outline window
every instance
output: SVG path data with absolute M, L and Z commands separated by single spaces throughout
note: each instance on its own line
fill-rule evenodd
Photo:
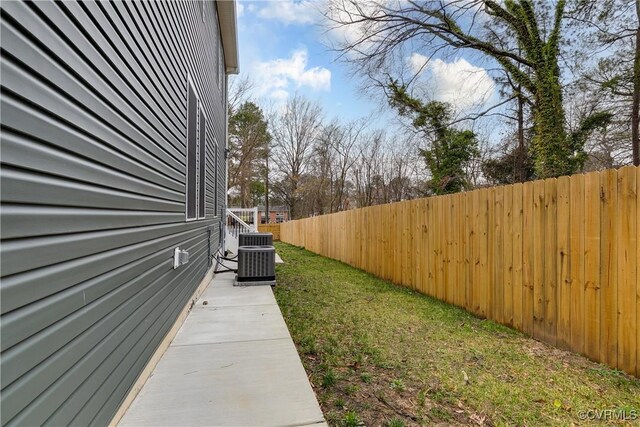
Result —
M 214 197 L 214 204 L 213 202 L 214 210 L 214 216 L 223 216 L 222 209 L 219 209 L 218 202 L 218 193 L 219 189 L 218 184 L 218 174 L 219 168 L 218 170 L 219 154 L 219 147 L 216 139 L 214 137 L 214 169 L 213 174 L 214 172 L 214 189 L 213 193 Z
M 206 180 L 206 116 L 201 105 L 199 119 L 199 164 L 198 203 L 198 218 L 205 218 L 205 202 Z
M 187 120 L 186 179 L 186 221 L 205 218 L 206 168 L 206 128 L 207 120 L 191 79 L 188 78 Z
M 197 158 L 196 154 L 197 148 L 197 114 L 198 100 L 192 83 L 189 79 L 188 92 L 187 133 L 187 154 L 186 177 L 186 216 L 187 220 L 196 218 L 196 164 Z

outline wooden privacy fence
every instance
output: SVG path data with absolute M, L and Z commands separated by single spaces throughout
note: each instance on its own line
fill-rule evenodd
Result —
M 273 234 L 273 240 L 275 241 L 280 240 L 280 225 L 281 224 L 278 223 L 274 224 L 259 224 L 258 227 L 258 231 L 261 232 L 269 232 Z
M 280 225 L 281 240 L 341 261 L 391 281 L 464 308 L 473 313 L 512 327 L 560 348 L 571 350 L 640 377 L 639 322 L 640 284 L 638 262 L 640 258 L 640 204 L 638 200 L 640 173 L 636 166 L 619 169 L 476 190 L 464 193 L 420 199 L 353 210 L 284 223 Z

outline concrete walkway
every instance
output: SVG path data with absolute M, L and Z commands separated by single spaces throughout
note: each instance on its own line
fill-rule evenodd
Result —
M 233 273 L 218 273 L 204 292 L 154 371 L 120 422 L 120 426 L 316 426 L 326 425 L 322 413 L 270 287 L 233 287 Z

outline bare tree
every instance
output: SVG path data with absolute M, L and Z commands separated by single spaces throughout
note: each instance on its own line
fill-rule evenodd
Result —
M 347 197 L 346 190 L 348 186 L 348 178 L 350 172 L 358 158 L 355 152 L 356 145 L 359 141 L 368 121 L 365 117 L 363 119 L 352 121 L 342 124 L 335 120 L 326 127 L 326 134 L 328 143 L 332 153 L 331 180 L 331 193 L 329 207 L 330 212 L 334 212 L 346 209 Z
M 398 202 L 414 198 L 415 196 L 412 170 L 415 164 L 407 154 L 406 150 L 402 150 L 400 146 L 393 146 L 392 150 L 388 151 L 386 169 L 385 167 L 387 187 L 385 202 Z
M 249 100 L 251 93 L 255 87 L 255 82 L 248 76 L 231 76 L 229 80 L 228 97 L 228 104 L 229 116 L 240 107 L 240 105 Z
M 356 195 L 356 200 L 358 207 L 364 207 L 376 204 L 376 200 L 379 193 L 381 177 L 380 173 L 384 163 L 384 133 L 381 131 L 376 131 L 361 140 L 358 149 L 358 160 L 354 166 L 353 173 L 355 183 Z
M 629 119 L 630 109 L 630 97 L 622 97 L 614 94 L 590 78 L 580 80 L 572 85 L 568 93 L 567 115 L 569 124 L 572 128 L 576 127 L 595 111 L 610 111 L 611 119 L 607 124 L 591 134 L 585 145 L 587 157 L 584 170 L 588 171 L 619 167 L 632 162 L 632 148 L 630 144 L 632 123 Z
M 339 128 L 336 124 L 332 124 L 327 126 L 323 126 L 319 132 L 316 142 L 313 147 L 311 159 L 312 168 L 307 181 L 305 196 L 310 202 L 309 208 L 312 215 L 321 215 L 328 212 L 332 212 L 330 205 L 332 197 L 332 186 L 334 173 L 335 151 L 333 150 L 332 141 Z
M 632 160 L 634 165 L 640 165 L 640 0 L 605 0 L 594 2 L 583 0 L 576 0 L 576 5 L 570 16 L 573 21 L 576 37 L 585 47 L 586 54 L 578 58 L 579 62 L 576 66 L 578 70 L 590 67 L 582 75 L 582 88 L 594 92 L 604 99 L 606 105 L 616 117 L 623 115 L 631 120 L 630 133 Z M 596 64 L 592 66 L 594 56 Z M 606 145 L 612 145 L 610 140 Z M 603 103 L 596 99 L 596 103 Z
M 323 111 L 317 102 L 313 102 L 301 96 L 297 95 L 288 100 L 282 111 L 275 115 L 270 122 L 273 145 L 271 157 L 277 169 L 278 179 L 272 186 L 288 207 L 292 218 L 299 218 L 301 214 L 299 207 L 302 199 L 300 191 L 301 179 L 308 171 L 310 156 L 315 142 L 322 125 Z

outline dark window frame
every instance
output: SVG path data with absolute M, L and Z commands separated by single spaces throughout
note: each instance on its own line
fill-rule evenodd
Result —
M 213 195 L 213 203 L 214 217 L 218 218 L 222 216 L 222 212 L 218 205 L 219 201 L 219 197 L 218 193 L 219 189 L 219 164 L 218 166 L 219 158 L 219 147 L 218 140 L 214 135 L 213 140 L 213 144 L 214 148 L 213 153 L 213 158 L 214 168 L 213 172 L 214 176 L 213 181 L 214 188 Z
M 207 205 L 206 201 L 208 164 L 206 156 L 208 152 L 207 146 L 208 136 L 208 118 L 191 75 L 187 75 L 187 121 L 186 144 L 185 185 L 185 221 L 188 222 L 206 219 L 207 215 Z
M 186 138 L 185 191 L 185 217 L 186 221 L 192 221 L 197 220 L 197 168 L 198 122 L 198 116 L 199 98 L 193 81 L 189 74 L 187 77 L 187 127 Z M 195 109 L 193 108 L 193 102 L 195 105 Z M 193 196 L 193 202 L 190 200 Z M 193 116 L 195 111 L 195 119 Z
M 207 128 L 208 118 L 201 103 L 199 103 L 198 116 L 198 158 L 197 175 L 199 179 L 196 181 L 197 191 L 196 189 L 197 199 L 196 207 L 197 215 L 197 219 L 206 219 L 206 195 L 207 173 L 207 161 L 206 157 L 207 151 Z

